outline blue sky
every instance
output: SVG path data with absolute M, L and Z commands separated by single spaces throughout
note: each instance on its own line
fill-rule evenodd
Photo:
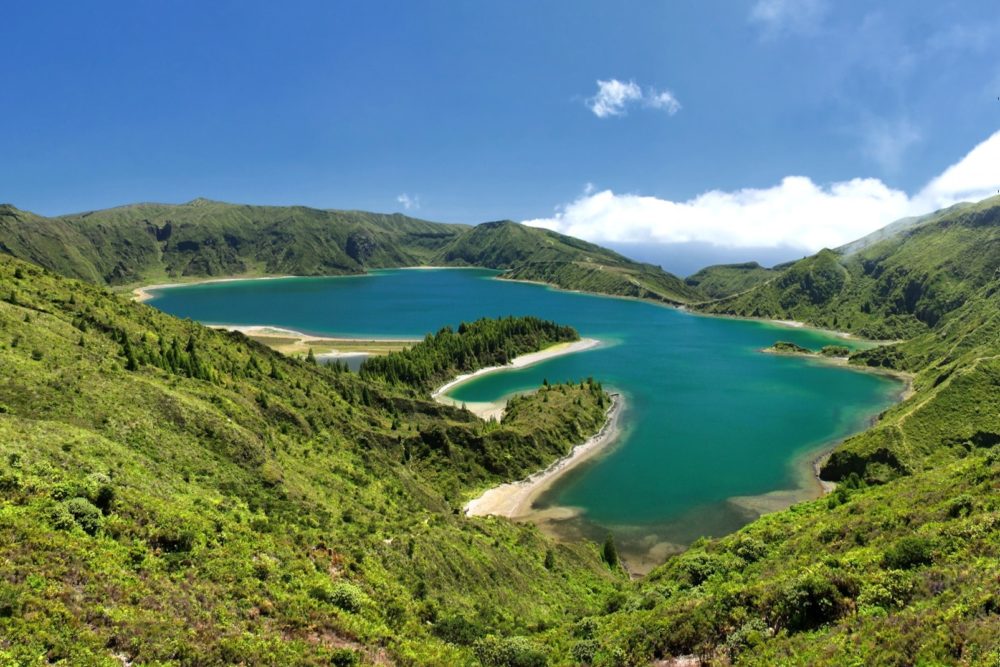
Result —
M 703 218 L 672 223 L 670 204 L 690 204 L 709 192 L 777 197 L 766 211 L 785 210 L 786 177 L 803 177 L 823 196 L 853 179 L 876 181 L 886 189 L 856 232 L 891 221 L 883 217 L 945 201 L 948 197 L 919 197 L 928 184 L 1000 130 L 1000 12 L 989 2 L 762 0 L 695 2 L 237 2 L 8 3 L 3 12 L 5 55 L 0 61 L 0 200 L 49 215 L 140 201 L 182 202 L 200 196 L 230 201 L 405 212 L 432 220 L 467 222 L 513 217 L 609 243 L 714 243 L 747 248 L 755 229 L 743 230 L 729 243 L 732 221 L 706 233 Z M 761 246 L 809 248 L 834 237 L 799 229 L 796 233 L 763 233 Z M 998 178 L 969 191 L 988 193 Z M 741 217 L 740 203 L 722 216 Z

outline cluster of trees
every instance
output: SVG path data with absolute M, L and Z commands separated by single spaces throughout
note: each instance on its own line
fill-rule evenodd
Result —
M 175 374 L 183 374 L 193 378 L 212 381 L 214 376 L 212 367 L 200 358 L 195 338 L 190 336 L 183 348 L 176 337 L 169 344 L 164 336 L 160 338 L 157 345 L 143 345 L 133 346 L 125 332 L 119 331 L 119 341 L 122 347 L 122 354 L 126 360 L 126 370 L 138 370 L 141 364 L 153 365 Z
M 457 374 L 495 365 L 505 365 L 518 355 L 536 351 L 557 343 L 578 340 L 579 336 L 575 329 L 534 317 L 506 317 L 498 319 L 481 319 L 471 323 L 461 323 L 457 330 L 446 327 L 427 337 L 420 343 L 406 350 L 368 359 L 360 367 L 361 378 L 381 380 L 389 383 L 407 385 L 425 391 Z

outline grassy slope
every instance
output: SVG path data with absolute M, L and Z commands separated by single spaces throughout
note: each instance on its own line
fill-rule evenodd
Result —
M 0 259 L 0 411 L 0 662 L 65 659 L 69 664 L 121 665 L 118 654 L 141 664 L 176 661 L 186 664 L 345 664 L 356 658 L 412 664 L 464 664 L 472 659 L 468 644 L 487 631 L 501 635 L 528 634 L 591 611 L 616 583 L 591 546 L 555 546 L 532 528 L 503 521 L 463 519 L 456 511 L 466 492 L 544 466 L 601 425 L 606 398 L 596 386 L 555 387 L 519 406 L 518 414 L 497 427 L 414 394 L 279 355 L 237 334 L 213 331 L 12 259 Z M 168 364 L 160 350 L 172 355 L 172 341 L 179 340 L 180 358 Z
M 995 201 L 941 215 L 843 260 L 830 251 L 796 264 L 780 291 L 773 282 L 729 302 L 757 308 L 781 307 L 781 297 L 800 310 L 773 313 L 829 325 L 843 317 L 850 327 L 917 332 L 906 342 L 858 354 L 851 361 L 914 371 L 916 395 L 886 413 L 877 427 L 850 440 L 832 458 L 824 473 L 837 478 L 854 472 L 834 495 L 765 517 L 728 538 L 700 543 L 628 590 L 605 597 L 603 612 L 592 605 L 611 589 L 586 550 L 560 548 L 555 560 L 563 576 L 553 578 L 538 555 L 548 547 L 534 532 L 499 521 L 465 523 L 449 514 L 463 490 L 532 465 L 527 454 L 511 469 L 499 469 L 505 459 L 484 457 L 460 414 L 384 387 L 343 386 L 341 399 L 324 395 L 322 403 L 349 412 L 343 423 L 367 424 L 330 451 L 311 443 L 310 456 L 340 466 L 324 477 L 294 447 L 273 467 L 242 477 L 245 446 L 217 445 L 216 430 L 189 416 L 172 428 L 190 439 L 182 449 L 165 438 L 167 457 L 153 458 L 141 439 L 147 404 L 111 431 L 95 424 L 117 381 L 137 373 L 96 374 L 103 384 L 59 420 L 44 413 L 76 393 L 80 369 L 37 375 L 32 369 L 49 366 L 20 344 L 0 358 L 18 361 L 4 376 L 27 379 L 0 402 L 14 406 L 1 423 L 60 429 L 79 428 L 119 444 L 73 461 L 76 444 L 50 432 L 6 438 L 3 442 L 28 443 L 3 472 L 5 543 L 27 545 L 2 561 L 7 582 L 28 582 L 32 597 L 11 586 L 0 592 L 0 624 L 20 621 L 29 600 L 31 630 L 44 629 L 46 647 L 73 632 L 73 650 L 97 649 L 122 617 L 80 616 L 100 604 L 73 591 L 94 589 L 93 557 L 83 566 L 57 557 L 46 540 L 69 539 L 88 555 L 97 539 L 50 530 L 59 504 L 75 492 L 101 499 L 99 489 L 62 490 L 65 477 L 94 488 L 94 465 L 146 455 L 117 494 L 141 488 L 136 513 L 162 508 L 226 522 L 213 503 L 175 507 L 180 500 L 143 477 L 174 479 L 192 447 L 190 431 L 209 435 L 194 441 L 214 457 L 175 484 L 206 486 L 213 502 L 238 487 L 248 512 L 239 525 L 258 531 L 251 516 L 260 509 L 310 536 L 273 547 L 283 558 L 306 566 L 281 573 L 277 590 L 296 604 L 262 616 L 255 604 L 247 615 L 210 616 L 207 627 L 227 635 L 218 641 L 184 639 L 205 650 L 261 657 L 267 649 L 318 653 L 321 643 L 387 642 L 394 657 L 446 662 L 470 659 L 462 644 L 477 634 L 528 635 L 559 664 L 587 659 L 601 665 L 633 664 L 692 651 L 709 660 L 764 664 L 995 664 L 1000 655 L 1000 601 L 997 597 L 1000 463 L 994 446 L 1000 441 L 1000 364 L 1000 276 L 997 272 Z M 302 544 L 322 534 L 337 557 L 355 565 L 345 571 L 377 608 L 348 614 L 329 602 L 345 594 L 297 587 L 295 578 L 323 569 L 303 561 Z M 281 420 L 256 422 L 278 442 L 301 442 L 287 415 L 312 411 L 288 380 L 295 362 L 280 359 L 281 382 L 271 382 L 266 372 L 245 380 L 254 388 L 241 400 L 260 412 L 259 387 L 278 392 Z M 349 522 L 304 527 L 267 505 L 275 478 L 280 488 L 309 489 L 312 515 L 336 517 L 358 488 L 377 487 L 352 506 Z M 97 533 L 111 549 L 123 542 L 107 532 L 117 513 L 140 527 L 124 532 L 124 544 L 145 541 L 141 563 L 170 563 L 157 523 L 136 521 L 118 504 Z M 383 540 L 432 526 L 414 542 L 448 567 L 414 566 Z M 220 595 L 228 609 L 243 609 L 207 569 L 183 570 L 197 600 Z M 392 449 L 392 413 L 381 407 L 383 394 L 412 409 L 401 434 L 409 446 Z M 145 572 L 188 624 L 192 611 L 177 601 L 177 577 L 168 571 L 163 581 Z M 22 320 L 24 309 L 2 304 L 5 329 L 42 337 L 41 328 Z M 92 363 L 122 363 L 120 342 L 108 346 Z M 239 591 L 277 585 L 269 575 L 239 580 Z M 151 619 L 142 602 L 121 602 L 109 606 Z M 59 357 L 69 359 L 78 330 L 67 327 Z M 51 552 L 41 569 L 52 576 L 29 579 L 32 560 Z M 248 533 L 247 542 L 271 546 L 275 531 Z M 161 381 L 189 398 L 191 379 Z M 269 628 L 252 648 L 239 630 Z M 201 328 L 157 315 L 157 326 Z M 146 639 L 141 622 L 121 634 Z M 402 607 L 406 622 L 397 627 L 388 620 Z M 208 483 L 236 472 L 238 484 Z M 386 437 L 396 458 L 374 446 Z M 129 384 L 119 400 L 143 394 Z M 113 301 L 137 314 L 154 311 Z M 185 568 L 201 567 L 201 559 L 187 559 Z M 470 524 L 485 537 L 469 539 Z M 348 375 L 329 382 L 355 382 Z
M 507 270 L 503 278 L 544 282 L 564 288 L 675 303 L 684 303 L 701 298 L 697 292 L 678 278 L 652 265 L 636 263 L 614 252 L 593 244 L 546 230 L 528 227 L 509 221 L 499 221 L 479 225 L 443 249 L 437 257 L 439 262 L 451 265 L 485 266 Z
M 665 564 L 615 602 L 615 610 L 574 627 L 579 655 L 592 655 L 594 665 L 640 664 L 663 657 L 691 654 L 713 664 L 880 665 L 946 664 L 995 665 L 1000 658 L 1000 412 L 1000 278 L 998 274 L 929 332 L 906 342 L 859 353 L 852 361 L 915 371 L 915 395 L 887 411 L 875 427 L 846 441 L 833 454 L 822 475 L 843 482 L 831 496 L 761 518 L 732 536 L 703 542 Z
M 367 269 L 433 264 L 472 266 L 509 270 L 512 277 L 549 282 L 560 287 L 679 303 L 702 298 L 679 279 L 654 266 L 636 263 L 612 251 L 549 231 L 525 227 L 512 222 L 488 223 L 476 227 L 428 222 L 404 216 L 293 207 L 244 206 L 198 199 L 183 205 L 141 204 L 48 219 L 6 206 L 0 207 L 0 250 L 67 275 L 97 283 L 120 285 L 189 277 L 279 275 L 334 275 L 358 273 Z
M 997 199 L 953 210 L 856 253 L 865 270 L 829 251 L 795 264 L 784 276 L 724 304 L 740 304 L 743 314 L 795 317 L 820 324 L 851 322 L 863 326 L 893 326 L 902 311 L 919 333 L 908 340 L 854 354 L 851 362 L 913 372 L 915 394 L 887 411 L 873 428 L 842 443 L 823 468 L 823 476 L 843 481 L 834 495 L 762 518 L 730 537 L 701 543 L 661 567 L 616 603 L 619 609 L 588 623 L 578 651 L 594 655 L 594 665 L 635 664 L 666 656 L 695 653 L 707 662 L 750 664 L 945 664 L 994 665 L 1000 658 L 1000 530 L 1000 276 L 997 241 Z M 886 302 L 872 300 L 870 311 L 854 310 L 859 298 L 874 299 L 884 293 Z M 901 285 L 913 297 L 908 306 L 892 300 Z M 789 309 L 766 311 L 784 297 Z
M 708 298 L 715 299 L 723 298 L 744 292 L 771 279 L 780 271 L 763 267 L 756 262 L 736 264 L 715 265 L 704 268 L 686 278 L 685 283 L 691 287 L 696 289 Z
M 708 312 L 786 319 L 797 319 L 820 326 L 855 332 L 869 337 L 891 339 L 909 338 L 932 330 L 946 314 L 957 308 L 989 279 L 1000 262 L 1000 198 L 991 198 L 977 204 L 948 209 L 916 226 L 902 229 L 898 234 L 847 255 L 827 250 L 793 264 L 773 279 L 745 293 L 701 305 Z
M 881 486 L 839 491 L 829 497 L 761 518 L 734 535 L 698 545 L 658 569 L 615 603 L 619 610 L 590 621 L 584 634 L 578 624 L 576 635 L 594 637 L 579 648 L 593 654 L 595 665 L 643 664 L 663 656 L 694 654 L 714 664 L 785 665 L 895 665 L 934 664 L 994 665 L 1000 657 L 1000 501 L 1000 457 L 997 450 L 977 450 L 952 463 Z

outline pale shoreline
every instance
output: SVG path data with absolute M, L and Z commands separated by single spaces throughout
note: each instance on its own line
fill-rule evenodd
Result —
M 266 276 L 233 276 L 217 278 L 197 278 L 181 282 L 141 285 L 129 289 L 133 299 L 138 302 L 143 302 L 153 299 L 157 295 L 150 293 L 154 290 L 214 283 L 219 283 L 245 281 L 272 280 L 301 277 L 305 276 L 283 275 L 270 275 Z M 483 267 L 463 267 L 427 266 L 399 267 L 389 267 L 389 270 L 436 270 L 459 269 L 474 269 Z M 356 277 L 360 275 L 368 275 L 367 271 L 363 274 L 338 274 L 322 276 L 307 276 L 309 277 Z M 385 269 L 372 269 L 376 271 Z
M 273 276 L 232 277 L 203 279 L 198 279 L 184 282 L 144 285 L 133 288 L 131 292 L 133 299 L 138 302 L 144 302 L 153 299 L 156 295 L 150 292 L 154 290 L 203 284 L 245 281 L 272 280 L 296 277 L 288 275 Z
M 393 339 L 317 336 L 286 328 L 267 325 L 250 325 L 206 324 L 209 328 L 240 332 L 288 356 L 305 357 L 311 349 L 317 360 L 334 359 L 383 354 L 403 349 L 420 341 L 422 339 Z
M 431 392 L 431 397 L 439 403 L 458 407 L 463 406 L 484 420 L 495 419 L 499 421 L 502 417 L 507 401 L 502 397 L 494 401 L 484 402 L 465 402 L 450 397 L 445 394 L 457 386 L 478 377 L 495 372 L 527 367 L 556 357 L 591 349 L 600 345 L 600 340 L 586 338 L 576 341 L 556 344 L 539 351 L 518 356 L 506 365 L 486 367 L 471 373 L 459 375 Z
M 499 516 L 511 519 L 524 519 L 533 513 L 532 505 L 558 479 L 574 468 L 598 454 L 619 435 L 618 421 L 623 403 L 620 394 L 611 394 L 612 401 L 606 413 L 606 420 L 600 431 L 583 443 L 574 446 L 568 454 L 554 462 L 544 469 L 518 481 L 503 484 L 488 490 L 465 504 L 464 510 L 465 516 Z

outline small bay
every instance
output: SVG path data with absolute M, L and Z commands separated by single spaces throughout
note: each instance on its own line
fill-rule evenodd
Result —
M 594 377 L 625 397 L 622 434 L 607 452 L 564 475 L 540 500 L 539 522 L 548 530 L 569 537 L 601 538 L 606 531 L 614 532 L 624 554 L 636 562 L 653 561 L 703 535 L 726 534 L 755 517 L 774 498 L 779 505 L 816 494 L 816 487 L 807 470 L 818 450 L 861 429 L 899 397 L 899 381 L 800 358 L 763 354 L 759 350 L 783 339 L 811 349 L 845 341 L 831 333 L 754 321 L 704 317 L 650 303 L 554 290 L 543 286 L 494 279 L 497 272 L 477 269 L 385 270 L 362 276 L 211 283 L 155 290 L 150 306 L 209 324 L 268 325 L 319 335 L 366 338 L 410 338 L 485 316 L 534 315 L 576 327 L 583 336 L 602 340 L 602 346 L 520 369 L 485 375 L 454 388 L 448 395 L 463 402 L 491 401 L 541 384 Z

